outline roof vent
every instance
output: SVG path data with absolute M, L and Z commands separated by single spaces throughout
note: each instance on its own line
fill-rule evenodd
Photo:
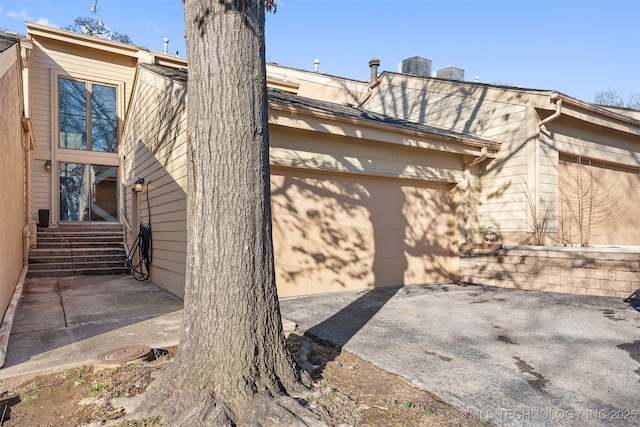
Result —
M 452 80 L 463 81 L 464 79 L 464 70 L 457 67 L 449 66 L 443 68 L 436 71 L 436 77 L 446 79 Z
M 378 69 L 380 65 L 380 60 L 376 58 L 373 58 L 369 60 L 370 72 L 370 78 L 369 83 L 376 81 L 376 80 L 378 76 Z
M 399 62 L 398 67 L 398 71 L 401 73 L 421 77 L 431 77 L 431 70 L 432 60 L 417 56 L 414 56 L 403 60 Z

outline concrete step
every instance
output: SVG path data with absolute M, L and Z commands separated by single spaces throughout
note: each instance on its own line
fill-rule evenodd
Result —
M 76 230 L 80 231 L 93 230 L 122 230 L 123 227 L 122 224 L 116 223 L 106 222 L 102 222 L 84 223 L 81 222 L 77 223 L 61 223 L 56 227 L 38 227 L 38 231 L 45 230 Z
M 62 224 L 54 228 L 38 228 L 37 241 L 37 248 L 30 249 L 29 256 L 29 268 L 28 277 L 57 277 L 81 275 L 96 275 L 129 274 L 130 270 L 126 265 L 126 257 L 124 247 L 124 231 L 121 224 L 113 223 L 72 223 Z
M 29 258 L 47 256 L 68 256 L 72 255 L 77 257 L 94 255 L 99 256 L 106 256 L 118 254 L 124 254 L 123 245 L 117 245 L 119 246 L 90 248 L 34 248 L 29 251 Z
M 92 243 L 98 241 L 105 243 L 112 243 L 116 244 L 124 242 L 122 236 L 112 236 L 114 235 L 106 236 L 101 236 L 90 235 L 86 236 L 38 236 L 37 240 L 39 245 L 42 243 L 53 244 L 60 243 L 58 244 L 81 243 Z
M 126 257 L 124 253 L 121 252 L 107 255 L 74 255 L 74 254 L 58 256 L 36 255 L 29 255 L 29 263 L 33 265 L 40 264 L 51 264 L 75 262 L 95 262 L 126 261 Z
M 85 275 L 121 275 L 130 274 L 130 269 L 122 267 L 124 268 L 97 268 L 75 269 L 42 270 L 29 271 L 27 277 L 31 278 L 38 277 L 67 277 Z
M 75 242 L 42 242 L 38 241 L 37 246 L 40 249 L 64 249 L 97 248 L 123 248 L 123 243 L 107 242 L 97 241 Z
M 64 269 L 72 270 L 93 269 L 117 269 L 126 267 L 126 258 L 114 260 L 97 260 L 85 261 L 69 260 L 56 263 L 34 263 L 29 265 L 29 271 L 61 270 Z
M 97 235 L 123 235 L 123 229 L 85 229 L 71 230 L 59 228 L 57 229 L 38 228 L 37 233 L 37 237 L 44 236 L 46 237 L 51 236 L 56 236 Z

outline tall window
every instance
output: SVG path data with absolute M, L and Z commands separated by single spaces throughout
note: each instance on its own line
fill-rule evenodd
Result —
M 64 78 L 59 78 L 59 106 L 60 146 L 62 148 L 100 152 L 117 152 L 117 124 L 116 101 L 116 87 Z

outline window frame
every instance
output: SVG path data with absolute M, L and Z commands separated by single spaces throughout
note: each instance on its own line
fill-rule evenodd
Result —
M 62 150 L 69 150 L 75 152 L 80 152 L 90 154 L 118 154 L 120 141 L 120 132 L 121 84 L 111 82 L 107 82 L 62 74 L 56 74 L 55 79 L 56 83 L 55 87 L 56 89 L 53 101 L 57 113 L 55 122 L 56 124 L 55 134 L 56 148 Z M 61 81 L 64 79 L 73 82 L 79 82 L 84 84 L 85 88 L 85 109 L 84 113 L 85 129 L 85 148 L 75 148 L 62 146 L 61 129 L 61 97 L 62 93 L 61 86 Z M 114 101 L 115 143 L 115 151 L 93 150 L 94 131 L 93 126 L 93 89 L 94 85 L 113 88 L 114 92 Z

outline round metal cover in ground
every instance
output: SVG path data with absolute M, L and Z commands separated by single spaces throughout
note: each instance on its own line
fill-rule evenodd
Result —
M 132 345 L 111 350 L 101 354 L 96 359 L 96 364 L 102 366 L 110 366 L 126 364 L 141 361 L 149 361 L 152 357 L 152 349 L 146 345 Z

